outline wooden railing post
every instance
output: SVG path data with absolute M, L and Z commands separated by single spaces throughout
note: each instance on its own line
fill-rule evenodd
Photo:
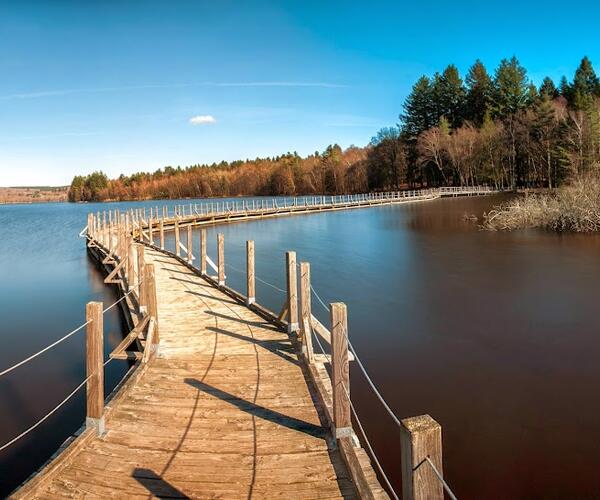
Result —
M 345 303 L 330 303 L 331 311 L 331 333 L 332 367 L 333 408 L 335 435 L 336 439 L 348 437 L 351 437 L 352 431 L 350 401 L 348 341 L 347 330 L 347 309 Z
M 151 213 L 148 222 L 148 233 L 149 243 L 154 246 L 153 226 L 153 223 Z
M 103 306 L 101 302 L 89 302 L 86 306 L 86 320 L 88 323 L 86 329 L 86 370 L 88 379 L 86 384 L 87 394 L 86 428 L 95 428 L 98 435 L 104 434 L 104 381 L 103 338 Z
M 255 260 L 254 241 L 249 239 L 246 243 L 247 255 L 247 297 L 246 302 L 248 306 L 254 303 L 256 299 L 255 282 Z
M 161 219 L 159 223 L 159 230 L 160 246 L 161 250 L 164 250 L 165 245 L 164 226 L 163 220 Z
M 132 236 L 128 234 L 128 240 L 127 271 L 127 277 L 128 291 L 132 290 L 135 286 L 136 282 L 136 264 L 135 260 L 136 256 L 136 251 Z
M 193 261 L 192 252 L 192 227 L 190 223 L 187 228 L 187 260 L 190 265 Z
M 205 276 L 207 274 L 206 271 L 207 259 L 206 261 L 207 249 L 206 229 L 201 229 L 200 236 L 200 267 L 201 275 Z
M 174 226 L 175 236 L 176 256 L 180 258 L 180 239 L 179 224 L 178 220 L 176 220 Z
M 288 320 L 288 333 L 292 333 L 298 331 L 299 326 L 298 321 L 298 299 L 297 280 L 296 257 L 296 252 L 289 251 L 286 252 L 287 284 L 287 298 Z
M 156 289 L 155 271 L 154 264 L 146 264 L 144 270 L 145 298 L 147 302 L 147 312 L 155 321 L 155 328 L 153 341 L 154 345 L 159 343 L 159 328 L 158 311 Z
M 402 420 L 401 435 L 401 445 L 403 500 L 444 500 L 443 486 L 429 463 L 426 462 L 428 457 L 438 471 L 443 477 L 442 458 L 442 447 L 441 426 L 428 414 L 415 417 L 407 418 Z
M 140 311 L 145 311 L 147 304 L 147 294 L 146 296 L 147 285 L 144 278 L 145 274 L 145 249 L 143 244 L 137 244 L 137 269 L 138 283 L 140 286 L 138 292 L 138 302 Z
M 311 318 L 312 314 L 311 307 L 311 295 L 310 272 L 310 264 L 306 262 L 300 262 L 300 314 L 302 338 L 302 351 L 309 363 L 314 362 L 314 353 L 312 343 L 312 337 Z
M 218 251 L 218 282 L 219 286 L 225 285 L 225 265 L 224 242 L 224 234 L 219 232 L 217 237 Z

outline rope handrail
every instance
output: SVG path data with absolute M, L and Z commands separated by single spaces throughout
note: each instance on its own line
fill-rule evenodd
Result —
M 399 500 L 384 470 L 377 457 L 359 418 L 357 413 L 352 402 L 347 389 L 342 382 L 342 386 L 349 402 L 352 413 L 359 427 L 360 431 L 379 470 L 395 500 Z M 327 354 L 320 340 L 318 335 L 313 336 L 317 341 L 317 343 L 322 353 L 323 354 Z
M 88 376 L 68 395 L 56 406 L 40 419 L 18 435 L 0 447 L 0 452 L 1 452 L 31 432 L 45 421 L 69 401 L 88 381 L 92 377 L 97 373 L 93 373 Z M 110 358 L 102 365 L 105 367 L 114 359 Z
M 255 275 L 255 279 L 260 282 L 282 293 L 287 294 L 287 291 L 280 288 L 273 284 L 266 281 Z M 240 273 L 246 273 L 246 271 L 240 269 L 228 263 L 224 263 L 226 268 L 228 267 Z
M 390 416 L 400 429 L 402 425 L 400 420 L 395 414 L 383 397 L 375 385 L 368 373 L 350 340 L 346 330 L 345 334 L 349 347 L 354 357 L 371 388 Z M 371 454 L 387 485 L 396 500 L 398 499 L 376 456 L 357 414 L 356 410 L 345 385 L 341 383 L 350 405 L 351 410 L 363 436 Z M 456 496 L 452 491 L 440 472 L 437 469 L 429 457 L 427 457 L 413 470 L 417 470 L 426 460 L 429 463 L 438 479 L 442 484 L 444 489 L 452 500 L 457 500 Z M 315 296 L 324 308 L 330 313 L 330 309 L 321 298 L 311 284 L 311 289 Z M 318 335 L 314 336 L 320 348 L 325 355 L 325 351 L 319 339 Z
M 414 471 L 418 470 L 425 462 L 428 462 L 437 478 L 442 484 L 444 489 L 449 496 L 453 500 L 457 500 L 457 498 L 447 483 L 444 479 L 442 474 L 438 470 L 433 463 L 429 456 L 426 456 L 424 460 L 416 466 L 413 470 Z
M 53 348 L 77 333 L 90 324 L 91 321 L 87 321 L 54 342 L 10 367 L 0 371 L 0 377 L 1 377 L 11 372 Z M 107 312 L 124 300 L 137 288 L 142 284 L 144 280 L 140 280 L 132 289 L 127 292 L 119 299 L 103 310 L 103 314 Z

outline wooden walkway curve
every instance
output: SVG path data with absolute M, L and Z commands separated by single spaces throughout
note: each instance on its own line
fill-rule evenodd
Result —
M 315 292 L 310 283 L 310 263 L 297 264 L 295 251 L 286 252 L 287 297 L 278 315 L 255 302 L 254 240 L 246 241 L 246 295 L 226 286 L 224 235 L 217 235 L 217 265 L 208 257 L 205 226 L 261 218 L 431 200 L 445 196 L 475 196 L 495 193 L 490 187 L 472 186 L 370 194 L 210 203 L 181 206 L 150 209 L 149 218 L 145 209 L 88 214 L 88 225 L 79 235 L 86 238 L 88 251 L 107 273 L 104 283 L 117 285 L 123 297 L 105 309 L 100 302 L 87 303 L 85 323 L 44 349 L 0 373 L 12 371 L 85 327 L 87 376 L 79 386 L 43 418 L 2 447 L 7 447 L 34 429 L 85 386 L 87 390 L 87 423 L 36 473 L 10 498 L 267 498 L 357 498 L 374 499 L 399 498 L 365 435 L 351 399 L 349 361 L 356 361 L 364 377 L 400 431 L 402 497 L 408 500 L 443 500 L 444 492 L 456 499 L 443 477 L 441 426 L 428 415 L 399 419 L 383 398 L 349 342 L 346 305 L 342 303 L 330 303 L 330 331 L 311 313 L 311 295 Z M 130 331 L 105 362 L 103 313 L 119 304 Z M 104 368 L 111 359 L 128 359 L 136 362 L 106 401 L 104 391 Z M 356 424 L 388 491 L 384 490 L 353 428 Z M 165 249 L 165 232 L 174 231 L 175 251 Z M 198 248 L 193 241 L 193 228 L 201 229 Z M 324 352 L 314 352 L 313 338 Z M 210 277 L 207 264 L 218 274 Z
M 60 470 L 27 494 L 28 498 L 136 497 L 210 498 L 355 498 L 355 489 L 324 420 L 323 410 L 313 392 L 305 368 L 300 362 L 289 336 L 200 277 L 172 257 L 150 250 L 146 254 L 146 262 L 155 263 L 160 330 L 160 354 L 137 381 L 107 411 L 105 436 L 92 438 L 62 464 Z M 372 472 L 373 490 L 386 497 Z

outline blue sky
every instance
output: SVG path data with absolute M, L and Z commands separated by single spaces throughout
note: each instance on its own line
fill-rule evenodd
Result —
M 463 74 L 477 57 L 492 71 L 501 58 L 516 55 L 537 84 L 547 74 L 558 80 L 565 73 L 570 79 L 581 57 L 587 54 L 600 70 L 600 49 L 596 34 L 600 8 L 594 4 L 554 2 L 337 2 L 117 1 L 92 2 L 58 1 L 8 1 L 0 3 L 0 185 L 68 184 L 73 175 L 101 169 L 111 176 L 164 167 L 272 155 L 294 150 L 304 155 L 336 142 L 343 146 L 366 144 L 379 128 L 396 123 L 404 100 L 417 76 L 443 70 L 448 63 L 455 63 Z

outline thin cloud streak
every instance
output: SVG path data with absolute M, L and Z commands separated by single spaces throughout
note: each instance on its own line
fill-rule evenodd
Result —
M 115 92 L 133 90 L 156 89 L 169 89 L 199 87 L 257 87 L 322 88 L 347 88 L 347 85 L 327 82 L 307 82 L 285 81 L 267 81 L 265 82 L 204 82 L 190 83 L 168 84 L 154 84 L 123 86 L 70 89 L 44 90 L 35 92 L 18 93 L 0 96 L 0 100 L 6 101 L 8 100 L 31 99 L 69 95 L 73 94 Z

